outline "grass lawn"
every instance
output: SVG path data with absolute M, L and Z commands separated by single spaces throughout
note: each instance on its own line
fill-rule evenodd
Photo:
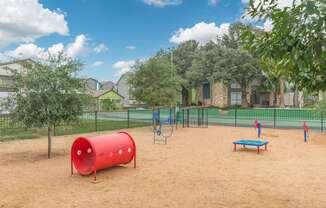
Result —
M 12 129 L 0 129 L 0 142 L 18 139 L 29 139 L 42 137 L 47 135 L 47 128 L 32 128 L 28 129 L 24 128 L 14 128 Z M 63 135 L 76 134 L 92 132 L 96 131 L 96 126 L 94 120 L 83 120 L 75 124 L 69 125 L 61 125 L 56 127 L 54 132 L 56 136 Z M 128 121 L 119 121 L 99 120 L 97 123 L 97 131 L 102 131 L 119 129 L 123 129 L 128 127 Z M 149 125 L 147 122 L 142 121 L 140 122 L 130 122 L 130 128 L 141 127 Z

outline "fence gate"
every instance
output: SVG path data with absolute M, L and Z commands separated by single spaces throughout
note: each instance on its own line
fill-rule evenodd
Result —
M 182 109 L 179 113 L 179 122 L 181 119 L 183 129 L 184 128 L 207 128 L 208 126 L 208 109 L 206 108 L 185 108 L 187 109 Z

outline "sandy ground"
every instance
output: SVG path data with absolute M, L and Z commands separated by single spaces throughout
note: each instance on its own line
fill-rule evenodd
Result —
M 296 130 L 277 130 L 265 129 L 264 134 L 271 135 L 268 151 L 256 154 L 255 150 L 232 152 L 232 141 L 239 138 L 254 138 L 256 134 L 252 128 L 216 127 L 210 127 L 206 129 L 179 129 L 167 145 L 159 144 L 154 145 L 152 141 L 152 133 L 146 128 L 128 130 L 136 140 L 138 151 L 137 169 L 132 168 L 132 164 L 121 167 L 117 167 L 98 172 L 98 183 L 92 183 L 92 177 L 83 177 L 79 175 L 70 176 L 69 150 L 72 142 L 76 136 L 54 137 L 53 159 L 46 159 L 47 139 L 16 141 L 0 144 L 0 207 L 37 207 L 56 208 L 63 207 L 94 208 L 147 207 L 151 208 L 162 207 L 170 208 L 175 207 L 195 208 L 206 207 L 213 208 L 226 207 L 234 208 L 251 207 L 309 208 L 314 207 L 326 208 L 326 134 L 312 133 L 309 143 L 303 143 L 302 131 Z

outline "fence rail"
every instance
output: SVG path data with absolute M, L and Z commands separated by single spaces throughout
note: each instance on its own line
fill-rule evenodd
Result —
M 255 119 L 259 120 L 263 126 L 271 128 L 301 128 L 305 120 L 311 129 L 323 131 L 326 129 L 325 119 L 326 113 L 310 109 L 258 109 L 231 109 L 205 108 L 205 113 L 201 112 L 199 115 L 197 108 L 190 108 L 180 109 L 177 113 L 174 108 L 160 108 L 155 111 L 159 111 L 160 119 L 164 120 L 170 117 L 174 119 L 181 126 L 185 126 L 185 122 L 192 120 L 196 120 L 196 116 L 201 115 L 201 123 L 207 120 L 207 125 L 218 125 L 241 126 L 245 127 L 252 126 Z M 99 112 L 85 112 L 80 117 L 78 122 L 72 123 L 64 123 L 56 124 L 53 129 L 53 135 L 61 135 L 118 129 L 138 127 L 149 126 L 153 123 L 153 109 L 131 109 L 127 111 Z M 46 128 L 26 128 L 22 122 L 18 122 L 11 119 L 10 115 L 6 114 L 0 114 L 0 140 L 15 138 L 30 138 L 43 136 L 47 135 Z M 205 114 L 205 120 L 202 119 Z

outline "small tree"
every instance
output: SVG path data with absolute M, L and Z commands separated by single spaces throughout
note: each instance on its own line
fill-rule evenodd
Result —
M 111 99 L 105 99 L 100 101 L 101 109 L 99 110 L 110 111 L 111 111 L 115 109 L 115 105 Z
M 61 52 L 58 56 L 50 56 L 45 62 L 38 64 L 28 64 L 25 71 L 22 72 L 14 71 L 15 85 L 15 91 L 9 99 L 8 105 L 15 120 L 20 121 L 27 127 L 47 127 L 48 137 L 48 158 L 51 158 L 51 132 L 54 125 L 63 122 L 71 122 L 76 121 L 83 111 L 84 91 L 85 84 L 83 80 L 77 77 L 76 74 L 81 69 L 82 65 L 80 62 L 67 57 Z
M 169 61 L 161 58 L 154 57 L 150 59 L 144 63 L 139 63 L 135 68 L 135 72 L 131 75 L 129 79 L 130 89 L 131 94 L 137 101 L 145 103 L 153 107 L 158 106 L 175 104 L 177 100 L 177 90 L 180 86 L 180 79 L 176 74 L 174 69 L 171 65 Z

